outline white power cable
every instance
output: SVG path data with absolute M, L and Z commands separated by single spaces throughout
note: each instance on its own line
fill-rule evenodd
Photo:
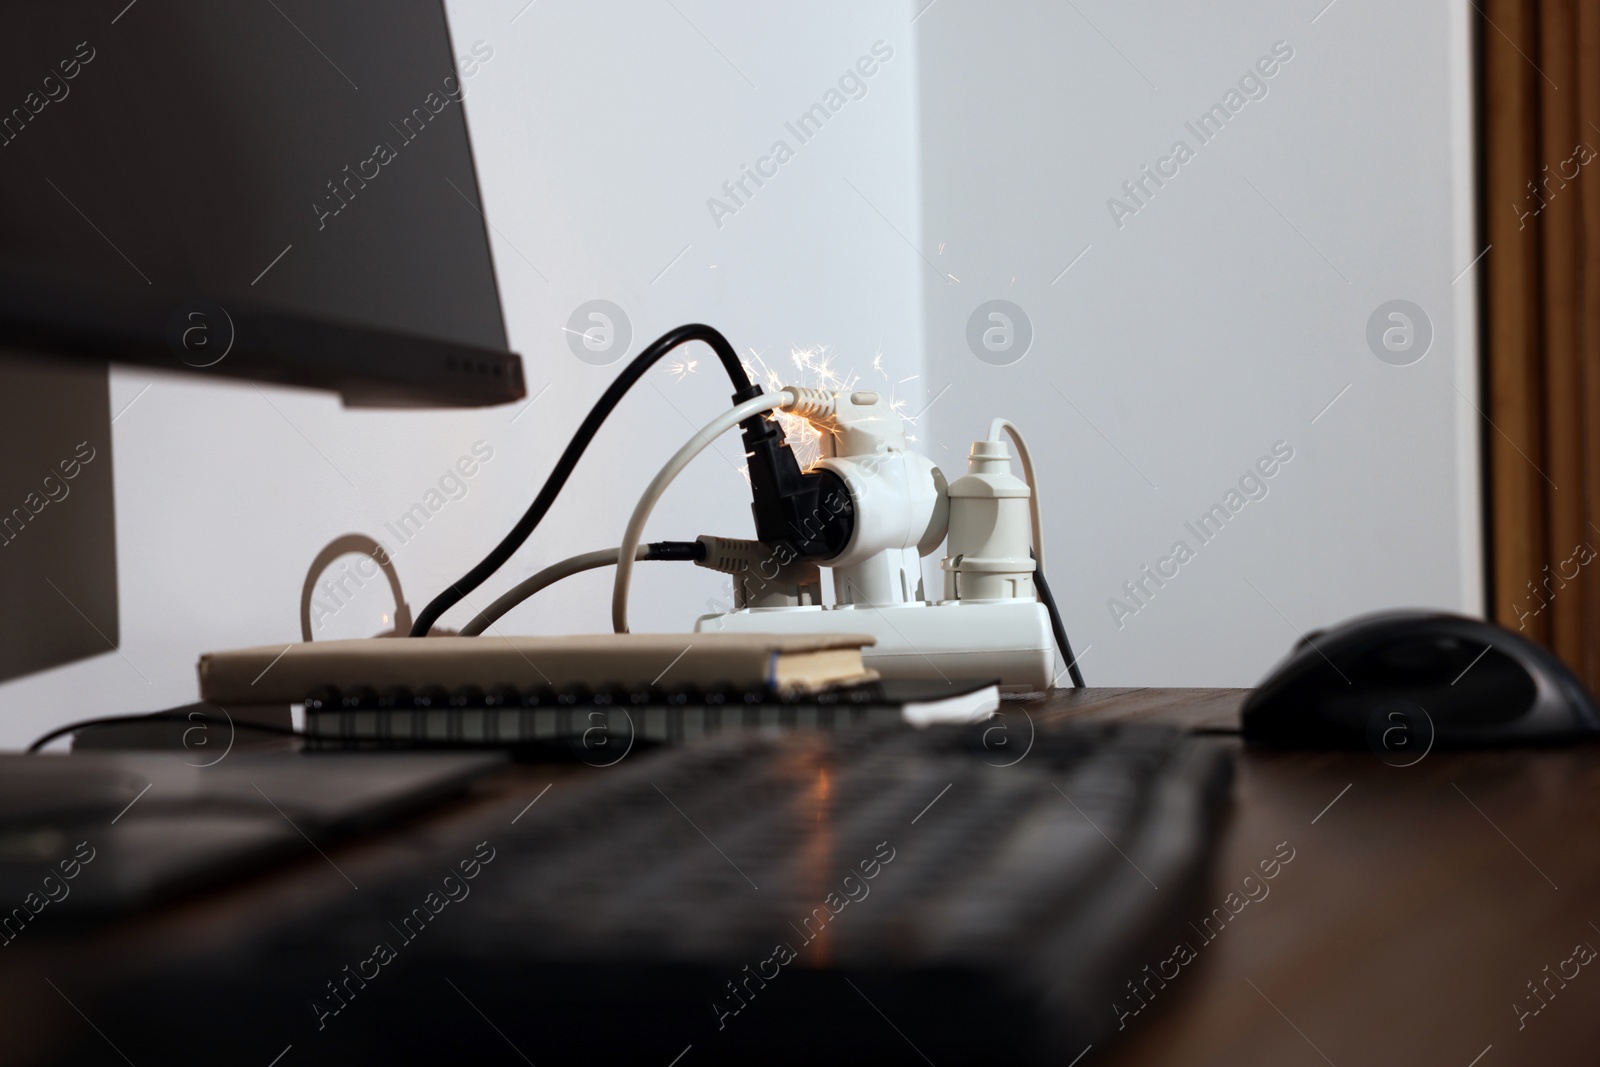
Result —
M 1042 526 L 1042 509 L 1039 497 L 1039 491 L 1030 454 L 1019 428 L 1005 418 L 997 418 L 992 421 L 988 437 L 992 441 L 999 441 L 1001 432 L 1007 433 L 1014 442 L 1023 471 L 1024 479 L 1030 490 L 1030 509 L 1031 529 L 1035 561 L 1039 570 L 1044 570 L 1044 542 Z
M 618 547 L 579 554 L 546 567 L 520 582 L 484 609 L 461 629 L 460 636 L 479 636 L 491 625 L 515 607 L 550 585 L 578 573 L 615 564 L 620 551 Z M 639 560 L 647 558 L 649 550 L 647 546 L 639 545 L 634 559 Z
M 627 603 L 633 563 L 643 537 L 644 526 L 654 506 L 677 475 L 719 435 L 749 418 L 799 402 L 798 390 L 786 388 L 774 393 L 767 393 L 752 399 L 722 414 L 704 427 L 669 459 L 645 490 L 630 519 L 618 553 L 612 604 L 613 627 L 616 633 L 628 633 Z

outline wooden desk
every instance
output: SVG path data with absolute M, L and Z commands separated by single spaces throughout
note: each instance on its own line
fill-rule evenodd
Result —
M 1398 769 L 1367 753 L 1276 753 L 1239 747 L 1234 803 L 1221 846 L 1213 893 L 1217 904 L 1282 841 L 1296 852 L 1262 901 L 1250 904 L 1149 1005 L 1102 1064 L 1439 1065 L 1600 1063 L 1600 959 L 1565 984 L 1551 979 L 1548 1007 L 1519 1021 L 1514 1005 L 1537 1006 L 1526 983 L 1545 981 L 1582 942 L 1600 948 L 1600 753 L 1594 747 L 1466 753 L 1432 752 L 1412 766 Z M 1090 690 L 1059 692 L 1039 705 L 1040 717 L 1084 720 L 1146 718 L 1204 726 L 1234 725 L 1243 690 Z
M 1551 978 L 1548 1007 L 1519 1021 L 1514 1005 L 1534 1006 L 1527 982 L 1546 980 L 1582 941 L 1600 948 L 1600 851 L 1592 841 L 1600 817 L 1600 753 L 1593 748 L 1429 754 L 1412 767 L 1395 768 L 1366 753 L 1270 753 L 1239 749 L 1234 795 L 1213 882 L 1216 905 L 1284 841 L 1295 850 L 1264 899 L 1250 904 L 1132 1020 L 1123 1039 L 1082 1061 L 1115 1064 L 1417 1065 L 1485 1066 L 1600 1062 L 1600 966 L 1584 966 L 1564 987 Z M 73 991 L 170 954 L 228 945 L 242 927 L 350 892 L 320 856 L 309 852 L 303 862 L 130 922 L 69 946 L 21 938 L 0 955 L 0 1061 L 52 1062 L 47 1051 L 87 1025 L 40 976 Z M 569 771 L 541 765 L 515 767 L 485 782 L 474 794 L 389 836 L 329 847 L 327 856 L 358 884 L 404 864 L 419 842 L 475 840 L 482 827 L 498 831 L 549 784 L 559 790 Z M 1201 727 L 1233 727 L 1244 690 L 1091 690 L 1059 692 L 1026 706 L 1038 721 L 1148 719 Z M 200 991 L 187 991 L 193 1010 L 217 1010 Z

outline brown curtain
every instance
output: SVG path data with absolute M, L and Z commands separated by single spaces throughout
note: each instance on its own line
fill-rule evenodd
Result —
M 1600 0 L 1480 0 L 1478 33 L 1481 92 L 1484 233 L 1489 249 L 1482 262 L 1485 291 L 1485 402 L 1492 610 L 1496 621 L 1550 647 L 1593 688 L 1600 688 L 1600 398 Z

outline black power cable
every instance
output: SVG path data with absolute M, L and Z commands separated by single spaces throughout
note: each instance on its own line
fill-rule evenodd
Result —
M 712 348 L 737 391 L 749 391 L 753 385 L 731 344 L 718 330 L 704 324 L 688 324 L 668 331 L 639 354 L 603 393 L 574 435 L 531 505 L 510 531 L 481 562 L 436 597 L 420 612 L 408 636 L 426 637 L 440 617 L 490 577 L 518 550 L 541 522 L 607 416 L 651 366 L 676 347 L 692 341 L 702 341 Z
M 33 755 L 54 740 L 69 733 L 95 726 L 117 724 L 150 723 L 167 721 L 222 725 L 229 725 L 237 730 L 293 737 L 303 737 L 302 732 L 292 728 L 251 721 L 236 721 L 193 710 L 177 709 L 148 713 L 102 717 L 79 721 L 53 730 L 34 741 L 25 752 Z
M 1066 633 L 1060 613 L 1045 577 L 1042 567 L 1036 566 L 1033 578 L 1040 600 L 1045 606 L 1049 616 L 1056 643 L 1067 664 L 1067 670 L 1073 683 L 1076 688 L 1086 688 L 1085 683 Z

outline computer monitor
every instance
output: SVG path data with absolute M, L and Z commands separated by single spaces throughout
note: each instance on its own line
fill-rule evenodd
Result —
M 352 404 L 455 406 L 509 402 L 524 395 L 520 360 L 508 351 L 462 103 L 495 51 L 490 43 L 452 43 L 440 0 L 279 0 L 221 4 L 206 0 L 107 0 L 97 3 L 23 5 L 8 13 L 0 45 L 0 348 L 37 357 L 110 360 L 338 390 Z
M 0 681 L 117 648 L 119 632 L 107 361 L 335 390 L 351 405 L 472 406 L 514 401 L 525 394 L 520 358 L 509 352 L 462 104 L 495 56 L 492 42 L 451 42 L 441 0 L 74 0 L 11 6 L 0 34 L 0 421 L 9 435 L 0 459 L 0 602 L 15 621 L 0 642 Z

